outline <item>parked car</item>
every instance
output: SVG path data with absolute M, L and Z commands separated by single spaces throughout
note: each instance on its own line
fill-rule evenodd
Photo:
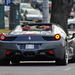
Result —
M 37 0 L 36 3 L 36 8 L 40 9 L 41 11 L 43 0 Z
M 25 16 L 25 21 L 33 21 L 38 22 L 42 22 L 42 17 L 43 19 L 42 13 L 37 9 L 28 9 L 25 11 L 24 18 Z
M 20 3 L 20 10 L 23 8 L 32 8 L 31 4 L 29 3 Z
M 70 15 L 68 18 L 68 29 L 75 29 L 75 17 Z
M 34 3 L 33 6 L 35 8 L 37 8 L 42 11 L 43 9 L 43 0 L 36 0 L 32 3 Z M 49 1 L 49 12 L 51 12 L 52 6 L 52 1 Z
M 4 34 L 4 33 L 0 35 L 0 65 L 5 65 L 10 63 L 10 61 L 13 63 L 19 63 L 21 61 L 49 61 L 53 60 L 51 61 L 55 60 L 56 62 L 56 64 L 61 65 L 66 65 L 68 64 L 68 60 L 73 59 L 74 59 L 73 56 L 75 56 L 73 49 L 73 38 L 71 39 L 68 38 L 67 40 L 67 36 L 65 32 L 60 26 L 61 25 L 50 23 L 30 23 L 28 24 L 21 25 L 15 26 L 17 27 L 8 34 Z
M 37 8 L 40 9 L 42 12 L 43 8 L 43 0 L 32 0 L 31 3 L 31 5 L 35 8 Z M 52 1 L 49 1 L 49 12 L 51 12 L 52 6 Z
M 31 0 L 31 6 L 34 8 L 36 8 L 36 1 L 38 0 Z

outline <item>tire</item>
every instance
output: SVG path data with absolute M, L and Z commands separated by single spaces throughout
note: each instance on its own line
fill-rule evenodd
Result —
M 65 47 L 65 49 L 64 58 L 62 59 L 57 59 L 56 62 L 57 65 L 67 65 L 68 63 L 68 53 L 66 49 Z
M 0 65 L 9 65 L 10 63 L 10 61 L 8 60 L 0 60 Z

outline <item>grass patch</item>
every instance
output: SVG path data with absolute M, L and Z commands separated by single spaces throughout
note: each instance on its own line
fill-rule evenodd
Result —
M 0 34 L 3 33 L 8 33 L 12 30 L 4 29 L 0 29 Z

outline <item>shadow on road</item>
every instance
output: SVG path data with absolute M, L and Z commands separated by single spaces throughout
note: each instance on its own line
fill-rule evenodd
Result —
M 65 65 L 58 65 L 54 62 L 22 62 L 18 64 L 13 63 L 15 64 L 10 63 L 10 65 L 0 65 L 1 66 L 23 66 L 26 67 L 24 66 L 29 67 L 31 66 L 34 67 L 47 66 L 67 66 Z M 70 62 L 68 65 L 71 64 Z
M 55 62 L 22 62 L 18 64 L 13 64 L 11 63 L 9 66 L 32 66 L 35 67 L 35 66 L 38 67 L 38 66 L 40 67 L 40 66 L 58 66 L 58 65 L 56 65 L 56 63 Z M 60 66 L 60 65 L 59 66 Z

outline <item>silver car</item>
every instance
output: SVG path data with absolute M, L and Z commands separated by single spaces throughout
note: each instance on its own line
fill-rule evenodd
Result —
M 75 17 L 70 15 L 68 18 L 68 29 L 75 29 Z
M 24 16 L 26 21 L 33 21 L 38 22 L 42 22 L 43 15 L 42 14 L 38 9 L 27 9 L 25 12 Z
M 74 59 L 73 56 L 74 56 L 73 49 L 73 38 L 71 39 L 72 38 L 67 38 L 67 36 L 65 32 L 60 26 L 61 25 L 50 23 L 36 23 L 32 24 L 29 24 L 19 25 L 13 30 L 8 34 L 4 34 L 4 33 L 0 35 L 0 64 L 2 65 L 6 65 L 10 63 L 10 61 L 13 63 L 19 63 L 21 61 L 49 61 L 53 60 L 51 61 L 55 60 L 56 62 L 56 64 L 61 65 L 66 65 L 68 64 L 68 60 L 72 59 L 70 60 Z

